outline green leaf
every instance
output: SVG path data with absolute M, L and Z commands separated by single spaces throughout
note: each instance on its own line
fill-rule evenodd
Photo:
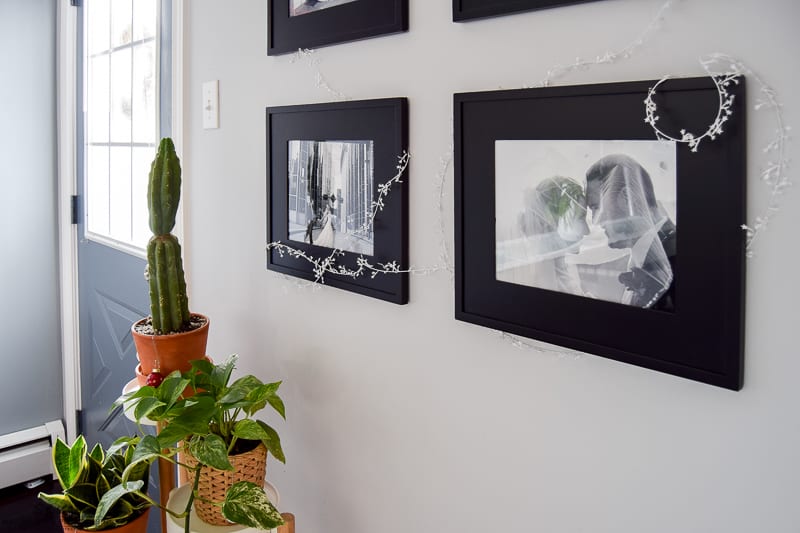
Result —
M 131 493 L 139 491 L 144 486 L 144 482 L 140 480 L 121 484 L 114 487 L 103 495 L 97 507 L 94 517 L 95 526 L 101 524 L 111 507 L 124 496 Z
M 40 492 L 37 497 L 43 501 L 63 512 L 78 512 L 77 508 L 69 497 L 64 494 L 58 494 L 50 495 Z
M 95 484 L 96 497 L 98 502 L 103 496 L 103 495 L 111 489 L 111 485 L 106 477 L 101 475 L 97 480 Z
M 138 510 L 125 500 L 120 500 L 110 513 L 100 523 L 94 522 L 94 525 L 87 529 L 87 531 L 93 530 L 100 531 L 106 531 L 121 527 L 133 521 L 140 513 L 133 514 Z M 94 515 L 91 520 L 94 521 Z
M 80 503 L 80 507 L 90 507 L 93 509 L 97 506 L 99 499 L 94 483 L 80 483 L 65 491 L 65 494 L 71 498 L 76 505 Z
M 103 466 L 103 472 L 107 477 L 109 479 L 119 480 L 121 477 L 124 470 L 129 462 L 119 453 L 113 455 L 109 455 L 106 459 L 106 461 Z
M 268 451 L 278 460 L 283 463 L 285 463 L 285 457 L 282 449 L 279 435 L 276 431 L 264 422 L 259 420 L 257 422 L 268 436 L 262 440 Z
M 137 404 L 134 410 L 134 416 L 137 421 L 141 423 L 146 418 L 157 409 L 166 405 L 166 404 L 157 398 L 153 397 L 149 397 L 147 398 L 142 398 Z M 154 419 L 158 420 L 162 417 L 154 416 Z
M 214 369 L 214 365 L 210 361 L 203 359 L 189 361 L 193 370 L 192 374 L 205 374 L 209 376 L 213 373 Z
M 56 443 L 53 449 L 53 462 L 55 471 L 63 489 L 67 489 L 73 486 L 78 480 L 82 471 L 86 466 L 84 459 L 86 447 L 86 443 L 82 435 L 77 438 L 72 447 L 70 447 L 60 439 L 57 439 Z
M 267 398 L 268 403 L 281 415 L 284 420 L 286 418 L 285 411 L 285 407 L 283 402 L 281 398 L 277 394 L 273 394 Z
M 129 464 L 121 474 L 118 482 L 144 481 L 147 485 L 150 466 L 154 459 L 153 455 L 152 456 L 144 457 L 140 460 Z
M 215 366 L 211 376 L 211 384 L 212 388 L 211 390 L 215 397 L 227 386 L 231 374 L 235 366 L 238 356 L 234 353 L 224 363 Z
M 264 384 L 259 379 L 251 375 L 247 375 L 237 380 L 226 390 L 224 395 L 218 400 L 219 403 L 226 406 L 240 402 L 248 396 L 248 394 Z
M 143 386 L 133 391 L 125 394 L 124 394 L 117 398 L 112 405 L 110 411 L 112 411 L 120 405 L 126 404 L 133 403 L 144 397 L 154 397 L 156 394 L 156 389 L 151 386 Z
M 183 379 L 178 371 L 174 371 L 166 377 L 156 390 L 158 398 L 165 403 L 168 409 L 178 401 L 186 388 L 191 382 L 187 379 Z
M 104 453 L 101 445 L 98 442 L 92 449 L 88 456 L 92 457 L 95 460 L 101 464 L 104 462 Z
M 243 406 L 249 416 L 253 416 L 257 412 L 264 408 L 268 401 L 285 419 L 285 411 L 282 400 L 276 394 L 281 382 L 264 384 L 256 388 L 249 393 L 246 398 L 248 404 Z
M 227 454 L 227 447 L 223 439 L 217 435 L 210 434 L 204 437 L 192 440 L 190 447 L 190 451 L 198 461 L 204 464 L 220 470 L 227 470 L 231 471 L 235 469 L 229 462 Z
M 257 421 L 250 419 L 245 419 L 237 422 L 234 426 L 233 431 L 233 435 L 241 439 L 261 441 L 270 437 L 258 423 Z
M 179 424 L 171 423 L 158 433 L 158 442 L 161 449 L 169 448 L 175 445 L 179 441 L 184 440 L 193 433 Z
M 141 439 L 135 449 L 127 465 L 122 473 L 120 482 L 131 482 L 145 479 L 149 471 L 149 465 L 156 459 L 162 455 L 162 451 L 157 438 L 152 435 L 147 435 Z
M 268 499 L 262 488 L 252 482 L 240 482 L 235 484 L 229 489 L 222 507 L 222 513 L 225 518 L 233 522 L 249 527 L 270 530 L 285 523 L 279 512 Z
M 180 414 L 173 419 L 170 424 L 177 424 L 188 431 L 194 434 L 205 434 L 209 432 L 209 425 L 217 410 L 214 399 L 209 396 L 198 395 L 193 398 L 191 402 L 187 402 L 188 407 L 185 407 Z
M 115 440 L 112 444 L 106 451 L 107 457 L 115 456 L 118 451 L 128 447 L 132 445 L 134 446 L 138 443 L 140 438 L 137 436 L 132 437 L 130 436 L 124 436 Z

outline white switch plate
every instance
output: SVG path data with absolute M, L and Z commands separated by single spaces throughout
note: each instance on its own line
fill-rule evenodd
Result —
M 214 80 L 202 83 L 203 129 L 214 129 L 219 128 L 219 80 Z

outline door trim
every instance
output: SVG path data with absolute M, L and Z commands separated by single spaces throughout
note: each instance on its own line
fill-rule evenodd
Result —
M 70 4 L 70 0 L 59 0 L 57 6 L 57 104 L 58 218 L 60 295 L 64 417 L 67 439 L 71 443 L 78 435 L 76 411 L 81 409 L 78 267 L 78 243 L 77 226 L 72 223 L 72 197 L 77 191 L 76 152 L 77 148 L 76 129 L 78 112 L 77 101 L 77 25 L 78 9 Z M 185 0 L 173 0 L 172 15 L 173 48 L 172 53 L 172 136 L 177 149 L 182 153 L 183 136 L 183 57 Z
M 76 123 L 78 110 L 76 101 L 77 65 L 77 8 L 70 5 L 69 0 L 60 0 L 57 5 L 57 113 L 56 126 L 57 130 L 58 200 L 58 218 L 60 295 L 64 418 L 67 440 L 71 442 L 77 437 L 77 418 L 75 414 L 80 408 L 79 340 L 78 331 L 78 309 L 77 226 L 72 223 L 72 196 L 77 192 L 76 159 Z

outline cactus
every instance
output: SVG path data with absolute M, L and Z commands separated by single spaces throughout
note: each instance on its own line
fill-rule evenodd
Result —
M 188 329 L 190 316 L 181 256 L 181 248 L 177 238 L 170 233 L 173 228 L 180 198 L 181 176 L 180 162 L 171 138 L 163 138 L 160 143 L 156 157 L 152 164 L 148 184 L 148 204 L 150 228 L 153 233 L 147 248 L 147 277 L 149 281 L 150 291 L 152 326 L 157 334 L 163 334 L 179 332 Z

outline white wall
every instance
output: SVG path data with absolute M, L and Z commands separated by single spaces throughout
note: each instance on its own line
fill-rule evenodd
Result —
M 266 0 L 192 0 L 187 6 L 185 123 L 186 245 L 192 308 L 213 318 L 210 351 L 216 358 L 235 351 L 242 355 L 242 368 L 268 379 L 282 379 L 289 421 L 278 424 L 289 460 L 285 467 L 272 461 L 268 474 L 283 494 L 283 509 L 296 513 L 301 533 L 500 532 L 506 533 L 797 532 L 800 525 L 798 498 L 800 431 L 797 415 L 800 367 L 795 336 L 798 318 L 797 236 L 800 214 L 796 190 L 785 196 L 782 210 L 748 262 L 745 387 L 733 392 L 588 355 L 576 359 L 517 349 L 488 330 L 453 320 L 453 291 L 447 274 L 412 278 L 410 305 L 396 306 L 331 288 L 304 289 L 265 268 L 266 169 L 264 107 L 335 99 L 315 85 L 313 69 L 286 56 L 265 56 Z M 321 49 L 316 54 L 329 85 L 355 99 L 406 96 L 410 99 L 411 261 L 417 265 L 431 265 L 439 259 L 435 182 L 440 160 L 451 140 L 452 93 L 536 84 L 552 66 L 613 51 L 635 39 L 662 5 L 662 0 L 608 0 L 463 24 L 452 24 L 449 0 L 411 0 L 409 33 Z M 565 76 L 560 85 L 658 78 L 665 74 L 702 75 L 697 56 L 722 51 L 740 58 L 778 91 L 788 125 L 800 126 L 797 22 L 800 6 L 795 0 L 677 0 L 659 29 L 631 59 Z M 752 110 L 756 84 L 749 85 L 749 210 L 754 216 L 764 209 L 767 191 L 757 180 L 761 152 L 775 129 L 770 115 Z M 220 79 L 221 129 L 201 129 L 201 81 Z M 790 143 L 794 180 L 799 183 L 800 148 Z M 452 233 L 452 170 L 448 175 L 447 223 Z
M 2 189 L 2 206 L 0 210 L 0 295 L 2 301 L 0 308 L 0 366 L 5 377 L 0 386 L 0 435 L 44 424 L 63 417 L 57 244 L 56 159 L 55 45 L 56 9 L 55 2 L 44 0 L 0 0 L 0 163 L 0 185 Z

